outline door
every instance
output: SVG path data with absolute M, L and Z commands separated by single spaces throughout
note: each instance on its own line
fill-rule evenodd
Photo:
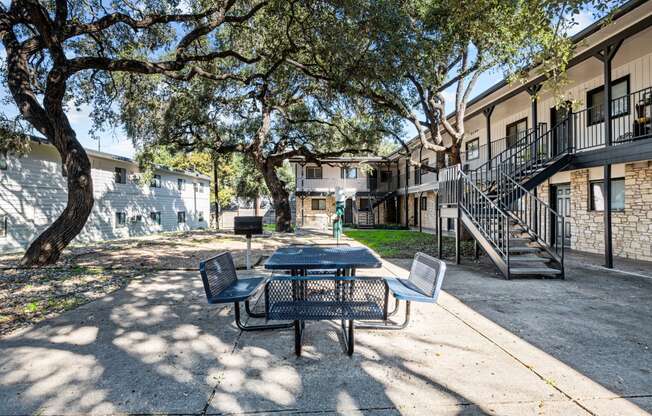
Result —
M 570 122 L 569 118 L 570 112 L 570 103 L 567 103 L 567 105 L 559 108 L 552 107 L 550 111 L 552 131 L 552 148 L 554 155 L 558 155 L 568 148 L 570 140 Z
M 413 199 L 413 225 L 418 227 L 419 223 L 419 213 L 420 215 L 419 206 L 419 200 L 416 196 Z
M 564 242 L 567 247 L 569 247 L 572 233 L 570 221 L 571 209 L 571 189 L 570 184 L 560 184 L 554 186 L 553 190 L 554 198 L 554 209 L 561 215 L 565 217 L 564 230 L 564 235 L 562 235 L 562 227 L 555 223 L 555 242 L 564 238 Z
M 345 202 L 344 223 L 347 224 L 352 224 L 353 222 L 353 200 L 348 198 Z

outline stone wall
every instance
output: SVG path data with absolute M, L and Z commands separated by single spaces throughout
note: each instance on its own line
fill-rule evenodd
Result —
M 652 169 L 647 162 L 625 165 L 625 210 L 612 212 L 613 251 L 615 256 L 644 260 L 652 260 Z M 572 228 L 571 247 L 578 250 L 597 253 L 604 253 L 604 212 L 589 211 L 589 170 L 584 169 L 571 172 L 571 220 Z

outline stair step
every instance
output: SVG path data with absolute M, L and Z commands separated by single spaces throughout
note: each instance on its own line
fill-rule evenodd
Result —
M 518 262 L 519 263 L 548 262 L 551 258 L 541 256 L 534 254 L 515 255 L 511 254 L 510 257 L 510 263 L 514 263 Z
M 545 267 L 510 267 L 510 274 L 515 275 L 561 275 L 561 270 Z
M 510 254 L 513 253 L 536 253 L 541 251 L 541 248 L 536 247 L 522 246 L 510 246 L 509 249 Z

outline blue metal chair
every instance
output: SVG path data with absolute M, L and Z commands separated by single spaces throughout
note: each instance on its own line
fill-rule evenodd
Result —
M 208 303 L 217 304 L 234 303 L 236 326 L 243 331 L 249 331 L 288 328 L 292 327 L 293 323 L 269 325 L 254 325 L 246 326 L 241 321 L 240 302 L 244 302 L 246 311 L 250 316 L 258 318 L 265 317 L 265 314 L 255 314 L 250 310 L 249 301 L 262 292 L 267 281 L 266 277 L 254 277 L 238 279 L 232 257 L 228 251 L 200 262 L 199 270 L 201 275 Z
M 393 312 L 389 312 L 388 316 L 393 315 L 398 309 L 400 301 L 406 301 L 406 308 L 404 322 L 399 324 L 388 320 L 381 323 L 366 323 L 357 325 L 358 328 L 377 329 L 403 329 L 408 325 L 410 317 L 410 302 L 436 303 L 439 295 L 446 270 L 446 265 L 443 261 L 420 252 L 415 255 L 408 279 L 390 277 L 385 279 L 389 290 L 396 300 L 396 306 Z

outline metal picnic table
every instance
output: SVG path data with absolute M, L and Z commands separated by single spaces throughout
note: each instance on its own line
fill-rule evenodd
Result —
M 274 276 L 265 286 L 266 316 L 268 320 L 294 320 L 295 336 L 295 354 L 301 355 L 301 342 L 306 320 L 323 320 L 340 319 L 348 355 L 353 354 L 354 336 L 354 320 L 387 320 L 388 286 L 382 277 L 355 277 L 357 268 L 380 268 L 382 263 L 368 248 L 341 246 L 333 247 L 305 246 L 280 247 L 267 261 L 264 267 L 270 270 L 290 271 L 289 275 Z M 317 270 L 322 272 L 318 274 L 310 274 Z
M 290 246 L 278 248 L 266 262 L 264 267 L 269 270 L 289 270 L 293 276 L 307 275 L 309 270 L 333 270 L 342 276 L 355 276 L 356 269 L 375 268 L 380 268 L 383 264 L 370 250 L 364 247 L 336 246 Z

